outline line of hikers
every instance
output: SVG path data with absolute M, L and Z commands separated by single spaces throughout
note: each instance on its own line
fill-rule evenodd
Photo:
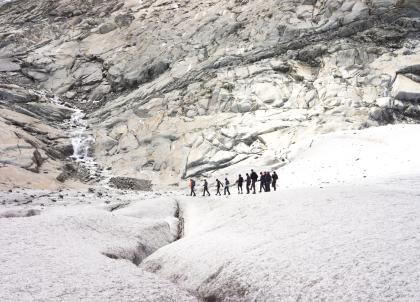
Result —
M 235 183 L 237 186 L 238 194 L 243 194 L 243 187 L 244 181 L 246 184 L 247 195 L 252 191 L 253 194 L 256 194 L 256 184 L 259 180 L 260 184 L 259 192 L 270 192 L 271 186 L 275 192 L 276 190 L 276 184 L 278 179 L 278 175 L 274 171 L 271 175 L 270 172 L 260 172 L 260 176 L 253 170 L 251 170 L 251 173 L 246 173 L 245 179 L 239 174 L 238 178 Z M 217 190 L 216 195 L 221 195 L 220 189 L 224 187 L 224 195 L 230 195 L 230 182 L 226 177 L 224 180 L 224 184 L 218 179 L 216 179 L 216 188 Z M 206 178 L 204 179 L 203 186 L 203 196 L 207 195 L 210 196 L 209 185 Z M 196 184 L 195 180 L 190 179 L 189 184 L 190 190 L 191 188 L 190 196 L 196 196 L 195 188 Z

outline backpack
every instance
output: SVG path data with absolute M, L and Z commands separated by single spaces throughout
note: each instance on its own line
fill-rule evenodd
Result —
M 191 180 L 191 186 L 194 187 L 195 185 L 195 181 L 193 180 Z
M 225 183 L 227 185 L 229 185 L 230 183 L 227 179 Z

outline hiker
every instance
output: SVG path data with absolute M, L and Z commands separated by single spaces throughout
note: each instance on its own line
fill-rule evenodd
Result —
M 204 181 L 204 186 L 203 184 L 204 189 L 203 191 L 203 195 L 204 197 L 207 192 L 208 196 L 210 196 L 210 194 L 208 190 L 208 183 L 206 179 Z
M 237 181 L 238 189 L 238 194 L 243 194 L 243 185 L 244 179 L 241 175 L 240 173 Z
M 230 183 L 228 179 L 226 177 L 225 179 L 224 194 L 225 196 L 227 192 L 229 196 L 230 194 L 231 196 L 229 189 L 229 185 Z
M 247 173 L 246 174 L 246 184 L 247 194 L 249 194 L 250 193 L 251 179 L 250 175 Z
M 190 196 L 196 196 L 195 189 L 195 181 L 192 179 L 191 178 L 189 184 L 191 191 Z
M 259 178 L 260 184 L 260 191 L 258 192 L 262 193 L 260 192 L 265 191 L 265 172 L 263 173 L 264 172 L 260 172 L 260 180 Z
M 271 186 L 272 178 L 270 172 L 266 172 L 265 177 L 265 190 L 266 192 L 270 192 L 271 190 Z
M 274 171 L 272 175 L 272 186 L 274 191 L 276 191 L 276 183 L 278 179 L 278 176 L 275 171 Z
M 255 171 L 251 169 L 251 176 L 250 174 L 251 180 L 252 182 L 251 187 L 253 190 L 253 194 L 256 194 L 256 183 L 258 179 L 258 175 Z
M 216 195 L 220 195 L 219 196 L 221 195 L 220 190 L 221 187 L 223 187 L 223 185 L 221 181 L 217 179 L 216 180 L 216 185 L 217 191 Z

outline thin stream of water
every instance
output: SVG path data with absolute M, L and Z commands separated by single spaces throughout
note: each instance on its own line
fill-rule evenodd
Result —
M 101 169 L 99 164 L 96 161 L 93 155 L 93 148 L 95 140 L 93 135 L 89 129 L 86 114 L 80 109 L 76 108 L 64 103 L 55 96 L 54 98 L 50 98 L 51 102 L 58 106 L 64 107 L 73 111 L 70 119 L 64 122 L 64 126 L 69 129 L 70 135 L 70 139 L 73 149 L 73 153 L 69 158 L 88 171 L 89 175 L 89 180 L 97 182 L 106 185 L 111 176 L 109 172 Z
M 85 118 L 87 116 L 79 109 L 76 108 L 69 121 L 71 129 L 71 141 L 73 148 L 73 154 L 71 158 L 78 162 L 83 161 L 88 161 L 92 159 L 91 152 L 91 148 L 95 141 L 92 135 L 88 133 L 87 128 L 87 122 Z
M 92 134 L 88 131 L 88 127 L 85 113 L 79 109 L 74 109 L 74 112 L 71 116 L 69 121 L 71 141 L 73 149 L 73 153 L 71 157 L 74 161 L 85 168 L 89 172 L 89 176 L 91 179 L 100 178 L 100 174 L 99 167 L 93 156 L 93 147 L 95 140 Z

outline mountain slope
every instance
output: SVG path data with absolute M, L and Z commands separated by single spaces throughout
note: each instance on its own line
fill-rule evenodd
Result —
M 4 82 L 50 90 L 63 100 L 86 110 L 90 115 L 90 124 L 96 138 L 95 155 L 99 163 L 110 167 L 119 175 L 151 179 L 157 184 L 173 184 L 186 177 L 203 175 L 254 157 L 261 166 L 278 167 L 290 161 L 293 156 L 295 143 L 305 141 L 319 134 L 338 130 L 355 129 L 397 122 L 416 122 L 419 117 L 420 82 L 419 77 L 419 1 L 348 0 L 330 1 L 273 0 L 269 1 L 81 1 L 71 0 L 30 2 L 20 0 L 0 6 L 2 40 L 0 51 L 2 71 L 0 77 Z

